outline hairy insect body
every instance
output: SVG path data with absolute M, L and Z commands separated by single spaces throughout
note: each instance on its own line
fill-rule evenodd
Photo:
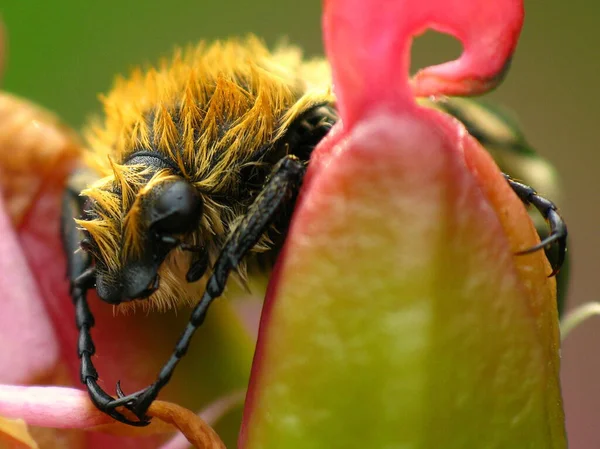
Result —
M 303 123 L 303 118 L 310 120 L 309 111 L 333 104 L 325 63 L 303 63 L 297 49 L 285 48 L 271 54 L 254 38 L 242 42 L 230 41 L 177 53 L 173 60 L 147 72 L 135 71 L 129 80 L 119 79 L 113 91 L 103 99 L 106 117 L 103 122 L 95 122 L 87 131 L 89 146 L 85 161 L 101 178 L 81 193 L 89 199 L 83 216 L 77 223 L 89 234 L 83 245 L 93 256 L 96 264 L 96 282 L 100 297 L 114 304 L 140 298 L 142 306 L 165 309 L 175 305 L 196 302 L 204 290 L 203 274 L 213 264 L 227 237 L 235 227 L 265 183 L 275 163 L 289 153 L 306 162 L 312 149 L 328 129 L 325 125 L 320 135 L 311 134 L 311 123 Z M 200 208 L 196 217 L 175 213 L 168 220 L 189 222 L 188 228 L 160 230 L 156 213 L 162 191 L 182 180 L 193 188 Z M 272 245 L 272 233 L 264 233 L 253 252 L 267 251 Z M 238 277 L 245 279 L 245 266 L 242 262 L 237 269 Z M 337 118 L 331 107 L 329 127 Z

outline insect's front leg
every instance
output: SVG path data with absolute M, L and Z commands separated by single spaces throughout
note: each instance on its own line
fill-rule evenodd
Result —
M 509 175 L 503 174 L 512 189 L 525 205 L 533 205 L 540 213 L 550 226 L 550 234 L 538 244 L 533 247 L 521 251 L 516 254 L 528 254 L 544 248 L 554 243 L 558 244 L 558 249 L 557 260 L 551 262 L 553 271 L 549 276 L 553 276 L 558 273 L 565 259 L 567 248 L 567 229 L 565 221 L 559 213 L 555 204 L 551 201 L 541 196 L 532 187 L 512 179 Z
M 80 249 L 80 243 L 83 238 L 83 233 L 77 228 L 74 218 L 81 215 L 83 208 L 83 200 L 79 194 L 80 190 L 73 186 L 68 186 L 63 196 L 62 211 L 62 239 L 67 259 L 67 270 L 70 283 L 70 292 L 75 309 L 76 325 L 79 332 L 78 349 L 78 356 L 80 360 L 80 379 L 87 389 L 91 399 L 98 409 L 120 422 L 134 426 L 144 426 L 148 424 L 147 420 L 134 421 L 127 418 L 121 413 L 117 411 L 116 407 L 123 404 L 105 392 L 97 383 L 98 375 L 91 358 L 95 353 L 95 348 L 91 334 L 91 329 L 94 325 L 94 318 L 89 308 L 87 297 L 87 291 L 95 286 L 95 273 L 90 254 Z
M 277 163 L 269 180 L 248 211 L 246 215 L 227 240 L 214 266 L 213 272 L 207 283 L 206 289 L 201 299 L 194 308 L 189 321 L 170 358 L 161 370 L 154 384 L 141 392 L 120 398 L 140 419 L 144 419 L 145 413 L 157 396 L 162 388 L 168 383 L 178 363 L 186 353 L 193 335 L 197 329 L 204 321 L 209 307 L 213 300 L 222 294 L 231 271 L 235 269 L 247 253 L 254 247 L 261 237 L 269 228 L 283 205 L 293 200 L 301 184 L 305 169 L 304 164 L 294 156 L 286 156 Z

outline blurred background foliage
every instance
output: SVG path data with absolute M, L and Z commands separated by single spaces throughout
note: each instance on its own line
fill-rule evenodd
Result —
M 71 125 L 79 129 L 89 115 L 99 111 L 97 94 L 108 90 L 116 73 L 127 73 L 133 66 L 150 62 L 169 54 L 176 45 L 195 41 L 256 33 L 273 46 L 282 36 L 302 46 L 308 56 L 321 54 L 320 0 L 308 0 L 301 2 L 276 0 L 242 1 L 143 0 L 87 2 L 73 0 L 43 1 L 3 0 L 0 10 L 8 30 L 8 60 L 3 85 L 5 89 L 33 100 L 60 114 Z M 526 0 L 526 19 L 522 37 L 507 81 L 489 97 L 515 111 L 533 146 L 559 168 L 565 193 L 560 205 L 568 221 L 573 259 L 569 308 L 585 301 L 600 299 L 597 284 L 600 273 L 600 242 L 598 200 L 600 193 L 600 168 L 598 108 L 600 97 L 598 89 L 600 29 L 597 25 L 600 4 L 591 0 L 557 1 Z M 591 321 L 570 336 L 563 349 L 563 386 L 571 448 L 600 447 L 600 340 L 600 321 Z M 419 67 L 456 56 L 461 48 L 449 38 L 429 33 L 415 42 L 413 65 Z

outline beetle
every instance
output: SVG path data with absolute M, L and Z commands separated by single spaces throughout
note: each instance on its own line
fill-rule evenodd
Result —
M 281 247 L 312 150 L 324 138 L 338 119 L 325 61 L 303 61 L 297 49 L 287 46 L 270 53 L 258 39 L 251 37 L 243 41 L 233 40 L 176 52 L 174 58 L 144 73 L 136 69 L 128 79 L 119 78 L 112 92 L 103 98 L 105 117 L 88 128 L 84 170 L 73 175 L 63 199 L 63 240 L 68 259 L 68 272 L 79 334 L 78 353 L 81 363 L 81 379 L 95 405 L 116 420 L 134 426 L 148 425 L 147 409 L 168 382 L 197 329 L 204 321 L 211 302 L 222 294 L 232 272 L 242 279 L 253 273 L 270 270 Z M 190 319 L 172 354 L 151 386 L 132 394 L 125 394 L 118 383 L 116 399 L 100 388 L 92 357 L 96 353 L 90 332 L 95 323 L 87 302 L 87 292 L 94 287 L 102 301 L 120 307 L 138 306 L 161 309 L 195 303 Z M 535 247 L 522 250 L 521 255 L 555 244 L 558 249 L 551 276 L 559 272 L 566 250 L 567 228 L 554 203 L 537 194 L 530 186 L 505 175 L 508 184 L 525 204 L 534 206 L 550 226 L 550 233 Z M 138 418 L 131 420 L 117 409 L 124 406 Z M 83 188 L 82 180 L 96 179 Z

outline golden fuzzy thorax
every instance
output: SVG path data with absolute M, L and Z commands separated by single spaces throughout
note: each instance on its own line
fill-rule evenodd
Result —
M 101 178 L 81 193 L 94 201 L 91 219 L 77 221 L 92 237 L 96 245 L 94 256 L 105 264 L 109 274 L 120 270 L 125 257 L 138 252 L 143 233 L 147 231 L 139 217 L 140 200 L 155 186 L 177 175 L 171 169 L 149 173 L 147 166 L 126 164 L 131 155 L 142 150 L 156 152 L 169 159 L 183 177 L 194 185 L 203 195 L 205 210 L 200 229 L 189 239 L 189 243 L 201 243 L 208 246 L 211 262 L 215 259 L 226 237 L 244 213 L 241 208 L 214 200 L 239 190 L 239 168 L 257 163 L 256 156 L 260 150 L 282 138 L 294 119 L 314 105 L 333 101 L 328 67 L 323 60 L 304 62 L 297 47 L 283 47 L 271 54 L 256 37 L 240 41 L 232 40 L 175 52 L 174 57 L 145 72 L 135 69 L 128 79 L 118 78 L 112 91 L 102 99 L 105 116 L 87 129 L 88 149 L 84 162 Z M 160 289 L 141 303 L 161 309 L 198 300 L 204 283 L 187 284 L 185 277 L 191 255 L 175 249 L 159 269 Z M 264 237 L 254 251 L 267 250 L 268 242 Z M 245 275 L 242 266 L 238 274 Z

